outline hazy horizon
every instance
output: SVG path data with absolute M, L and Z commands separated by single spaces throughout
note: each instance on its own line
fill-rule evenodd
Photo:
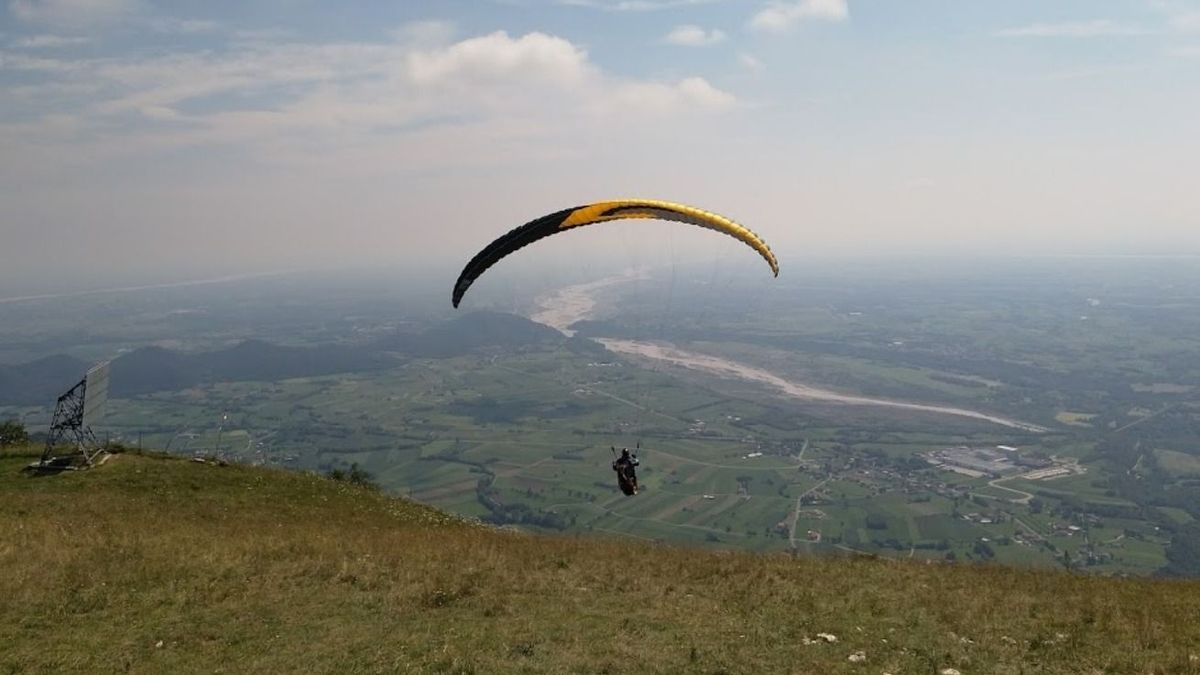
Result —
M 747 283 L 785 293 L 792 285 L 849 278 L 865 283 L 894 281 L 914 277 L 939 281 L 959 279 L 987 284 L 1015 274 L 1043 276 L 1055 272 L 1059 280 L 1083 283 L 1097 275 L 1150 282 L 1200 270 L 1200 254 L 1055 254 L 1021 255 L 875 253 L 868 255 L 814 255 L 786 261 L 780 277 L 774 279 L 756 255 L 710 233 L 700 233 L 701 241 L 712 235 L 709 256 L 665 249 L 657 256 L 631 252 L 590 254 L 588 238 L 569 245 L 570 237 L 542 243 L 543 251 L 524 250 L 497 265 L 474 287 L 459 311 L 493 308 L 498 299 L 514 302 L 529 301 L 528 294 L 551 286 L 588 282 L 636 270 L 660 276 L 667 273 L 684 282 L 705 283 L 711 281 Z M 108 270 L 103 272 L 47 267 L 44 274 L 8 280 L 0 289 L 0 310 L 34 302 L 159 290 L 246 284 L 359 285 L 372 288 L 391 285 L 405 298 L 419 288 L 426 301 L 444 302 L 450 311 L 450 289 L 465 260 L 446 257 L 406 263 L 347 266 L 333 265 L 208 273 L 198 270 L 146 268 Z M 637 228 L 636 224 L 619 224 L 615 227 Z M 596 230 L 592 234 L 600 238 L 607 236 Z

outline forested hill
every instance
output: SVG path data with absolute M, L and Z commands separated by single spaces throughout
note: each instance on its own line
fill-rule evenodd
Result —
M 0 364 L 0 405 L 44 405 L 53 406 L 57 397 L 80 380 L 89 368 L 89 364 L 65 355 L 54 355 L 26 363 L 6 366 Z
M 110 396 L 124 397 L 164 390 L 178 390 L 204 383 L 221 381 L 272 380 L 376 369 L 384 366 L 393 360 L 378 353 L 346 346 L 288 347 L 257 341 L 246 341 L 229 348 L 210 352 L 186 353 L 155 347 L 139 348 L 115 358 L 111 365 Z M 29 363 L 12 366 L 0 366 L 0 405 L 53 405 L 56 397 L 81 379 L 91 364 L 66 356 L 54 356 Z
M 113 361 L 111 376 L 112 395 L 121 397 L 161 390 L 175 390 L 213 381 L 272 380 L 376 369 L 385 365 L 385 359 L 377 354 L 350 347 L 331 345 L 312 347 L 285 347 L 258 341 L 245 341 L 229 349 L 199 354 L 184 354 L 154 347 L 139 349 Z
M 384 369 L 405 358 L 449 358 L 487 349 L 508 350 L 565 343 L 570 348 L 603 351 L 601 346 L 586 340 L 568 340 L 553 329 L 518 316 L 491 312 L 472 312 L 422 332 L 396 335 L 363 345 L 282 346 L 251 339 L 225 349 L 196 353 L 180 352 L 153 346 L 136 349 L 113 360 L 111 375 L 111 396 L 126 397 L 157 391 L 178 390 L 202 384 L 221 381 L 275 380 Z M 80 380 L 91 364 L 59 354 L 28 363 L 0 367 L 0 405 L 52 405 L 56 397 Z
M 36 478 L 21 474 L 36 448 L 0 453 L 0 672 L 98 672 L 748 673 L 1194 673 L 1200 670 L 1200 581 L 1101 578 L 1054 571 L 901 562 L 863 557 L 814 558 L 703 551 L 630 540 L 538 537 L 474 525 L 359 484 L 299 473 L 131 454 L 116 455 L 94 470 Z
M 382 340 L 374 346 L 379 349 L 392 350 L 414 357 L 435 358 L 452 357 L 484 348 L 515 348 L 567 344 L 573 348 L 603 352 L 603 347 L 589 340 L 568 340 L 557 330 L 517 315 L 495 312 L 480 311 L 469 313 L 423 332 L 411 334 L 401 334 Z

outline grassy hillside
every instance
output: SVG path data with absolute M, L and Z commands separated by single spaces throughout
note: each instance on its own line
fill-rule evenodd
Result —
M 0 673 L 111 672 L 751 673 L 938 673 L 950 667 L 964 673 L 1200 673 L 1200 583 L 1110 579 L 991 567 L 904 564 L 872 559 L 814 559 L 703 552 L 639 542 L 541 538 L 462 523 L 431 509 L 311 475 L 126 454 L 88 472 L 33 479 L 18 473 L 32 453 L 11 453 L 0 457 Z

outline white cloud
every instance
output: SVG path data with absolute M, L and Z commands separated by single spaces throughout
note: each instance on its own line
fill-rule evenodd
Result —
M 1127 36 L 1144 35 L 1150 33 L 1147 29 L 1134 25 L 1125 24 L 1106 19 L 1098 19 L 1089 21 L 1054 23 L 1036 23 L 1020 27 L 1004 29 L 996 32 L 995 36 L 1012 38 L 1027 37 L 1066 37 L 1081 38 L 1115 36 Z
M 140 30 L 168 34 L 195 34 L 217 32 L 223 27 L 215 21 L 175 17 L 158 13 L 143 0 L 10 0 L 9 7 L 12 14 L 22 21 L 56 27 L 63 30 L 78 31 L 101 29 L 116 24 Z
M 50 74 L 54 73 L 66 75 L 76 74 L 83 68 L 78 62 L 44 57 L 29 56 L 24 54 L 0 52 L 0 71 L 9 70 L 16 71 L 39 72 L 45 74 Z
M 1189 33 L 1200 32 L 1200 11 L 1174 13 L 1169 19 L 1169 24 L 1172 29 L 1176 31 Z
M 145 118 L 162 121 L 173 121 L 181 118 L 177 110 L 164 106 L 148 106 L 138 110 Z
M 737 98 L 699 77 L 662 81 L 616 77 L 600 70 L 583 49 L 560 37 L 535 32 L 516 37 L 499 32 L 438 46 L 418 46 L 393 42 L 314 45 L 264 42 L 236 46 L 228 51 L 94 59 L 51 59 L 0 51 L 0 70 L 24 70 L 43 79 L 18 98 L 11 86 L 0 93 L 16 103 L 0 114 L 0 140 L 48 136 L 31 130 L 49 95 L 57 108 L 78 111 L 81 127 L 71 129 L 71 137 L 54 136 L 77 150 L 75 155 L 95 159 L 181 146 L 228 145 L 278 158 L 337 156 L 351 148 L 369 148 L 383 139 L 407 138 L 438 139 L 457 148 L 469 138 L 494 148 L 511 142 L 525 149 L 537 145 L 528 141 L 589 129 L 593 134 L 670 115 L 677 122 L 692 113 L 727 110 L 736 104 Z M 43 142 L 36 151 L 49 156 L 54 144 Z
M 464 40 L 446 48 L 427 51 L 415 51 L 408 56 L 408 69 L 413 81 L 422 84 L 450 84 L 495 81 L 509 78 L 569 85 L 577 83 L 585 77 L 589 67 L 586 53 L 565 39 L 535 32 L 514 39 L 501 31 L 485 36 Z
M 691 77 L 676 83 L 668 83 L 633 81 L 621 83 L 611 88 L 608 95 L 589 104 L 588 111 L 592 116 L 606 124 L 616 120 L 624 121 L 649 117 L 663 118 L 684 113 L 719 112 L 733 108 L 738 103 L 735 96 L 714 87 L 703 78 Z
M 1172 0 L 1149 0 L 1148 5 L 1166 18 L 1167 28 L 1174 32 L 1187 33 L 1200 32 L 1200 10 L 1192 2 Z
M 772 2 L 753 16 L 749 22 L 750 28 L 767 32 L 785 32 L 799 23 L 810 20 L 821 20 L 835 22 L 846 21 L 849 17 L 849 9 L 847 0 L 800 0 L 795 2 Z
M 606 11 L 627 12 L 644 12 L 655 11 L 707 4 L 712 4 L 723 0 L 560 0 L 560 4 L 569 6 L 584 7 Z
M 21 21 L 70 26 L 82 26 L 112 20 L 136 11 L 142 6 L 140 0 L 11 0 L 9 7 L 12 13 Z
M 221 28 L 217 22 L 207 20 L 185 19 L 170 17 L 147 18 L 144 23 L 149 29 L 159 33 L 180 34 L 197 34 L 215 32 Z
M 1170 53 L 1176 56 L 1187 58 L 1200 58 L 1200 45 L 1192 45 L 1188 46 L 1185 46 L 1173 48 Z
M 232 32 L 232 37 L 237 40 L 243 42 L 274 42 L 293 39 L 297 36 L 292 30 L 276 27 L 274 28 L 239 29 Z
M 717 29 L 707 30 L 695 25 L 688 24 L 679 26 L 670 31 L 664 38 L 665 43 L 682 46 L 707 46 L 719 43 L 726 39 L 725 33 Z
M 751 54 L 745 53 L 738 53 L 738 63 L 746 69 L 755 72 L 761 72 L 765 67 L 760 59 Z
M 89 42 L 89 38 L 78 36 L 64 36 L 47 34 L 24 37 L 11 43 L 13 47 L 25 49 L 51 49 L 85 44 Z
M 713 109 L 723 109 L 733 106 L 736 102 L 736 97 L 730 93 L 717 89 L 704 79 L 699 77 L 693 77 L 682 80 L 674 87 L 685 103 Z

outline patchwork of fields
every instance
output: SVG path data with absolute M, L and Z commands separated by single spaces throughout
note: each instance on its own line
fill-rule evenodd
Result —
M 107 424 L 128 443 L 141 431 L 143 444 L 191 455 L 218 453 L 239 460 L 324 472 L 357 464 L 386 489 L 461 514 L 538 529 L 691 542 L 698 545 L 818 553 L 840 549 L 910 558 L 995 560 L 1015 564 L 1055 565 L 1090 557 L 1097 571 L 1150 573 L 1162 565 L 1166 539 L 1146 521 L 1109 519 L 1097 522 L 1069 520 L 1052 512 L 1055 495 L 1118 504 L 1094 486 L 1095 473 L 1049 481 L 1010 480 L 1005 487 L 1038 494 L 1041 514 L 1012 501 L 1017 493 L 926 465 L 918 457 L 931 449 L 965 444 L 986 445 L 1019 442 L 1025 450 L 1081 455 L 1087 450 L 1065 437 L 1024 435 L 992 425 L 876 411 L 847 432 L 839 408 L 781 401 L 741 383 L 635 366 L 615 360 L 602 363 L 564 351 L 414 361 L 385 372 L 265 383 L 229 383 L 114 402 Z M 610 446 L 632 446 L 642 442 L 641 493 L 635 499 L 619 495 L 612 478 Z

